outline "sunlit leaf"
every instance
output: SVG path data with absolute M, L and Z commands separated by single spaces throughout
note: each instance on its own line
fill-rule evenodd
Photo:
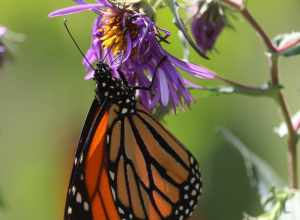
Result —
M 250 215 L 245 215 L 245 216 L 244 220 L 288 220 L 299 219 L 297 218 L 291 218 L 287 217 L 287 213 L 294 216 L 296 209 L 299 209 L 299 205 L 298 208 L 293 207 L 295 208 L 288 213 L 287 209 L 286 211 L 287 205 L 287 204 L 295 199 L 294 194 L 295 193 L 288 189 L 279 190 L 274 187 L 273 187 L 271 191 L 271 194 L 267 200 L 265 206 L 266 212 L 256 217 L 248 216 Z
M 300 192 L 299 191 L 295 192 L 294 191 L 294 196 L 286 202 L 285 212 L 283 212 L 279 219 L 280 220 L 296 220 L 300 219 Z

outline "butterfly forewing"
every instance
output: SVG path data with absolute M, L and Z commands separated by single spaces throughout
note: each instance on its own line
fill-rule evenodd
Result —
M 67 195 L 65 208 L 64 219 L 67 220 L 92 219 L 91 211 L 84 211 L 82 202 L 84 198 L 87 202 L 88 195 L 84 180 L 84 165 L 83 161 L 86 154 L 86 149 L 92 135 L 94 128 L 93 128 L 96 123 L 96 119 L 100 112 L 100 108 L 98 102 L 94 100 L 89 112 L 82 132 L 77 150 L 75 156 L 71 177 L 69 182 L 69 186 Z M 89 202 L 84 205 L 89 206 Z
M 67 197 L 65 209 L 65 220 L 109 220 L 114 219 L 118 220 L 119 216 L 115 209 L 108 177 L 108 172 L 105 160 L 106 156 L 105 145 L 106 132 L 109 122 L 109 113 L 99 106 L 98 101 L 95 100 L 88 115 L 81 137 L 76 154 Z

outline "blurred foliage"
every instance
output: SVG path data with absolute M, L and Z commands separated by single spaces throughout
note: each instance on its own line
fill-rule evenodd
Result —
M 281 189 L 284 185 L 283 181 L 279 178 L 275 171 L 263 160 L 249 150 L 247 146 L 242 143 L 236 136 L 229 131 L 225 129 L 220 129 L 220 131 L 226 140 L 240 153 L 243 158 L 247 172 L 248 177 L 251 184 L 256 190 L 261 199 L 261 203 L 264 213 L 256 217 L 253 217 L 247 214 L 245 214 L 244 220 L 278 220 L 281 215 L 286 211 L 286 207 L 287 201 L 294 197 L 294 192 L 286 188 Z M 295 213 L 296 211 L 292 207 L 291 212 Z
M 4 206 L 4 201 L 2 193 L 0 191 L 0 209 L 1 211 Z
M 270 190 L 271 195 L 267 198 L 265 205 L 264 206 L 269 208 L 267 208 L 266 212 L 256 217 L 252 217 L 247 215 L 245 216 L 245 220 L 278 220 L 281 215 L 285 212 L 286 212 L 286 207 L 287 201 L 293 197 L 294 193 L 287 189 L 281 190 L 279 190 L 274 187 Z M 267 206 L 272 206 L 270 207 Z
M 62 219 L 66 192 L 74 153 L 85 117 L 94 95 L 94 83 L 83 81 L 84 72 L 80 56 L 63 28 L 63 19 L 50 19 L 46 16 L 50 11 L 73 4 L 71 0 L 67 1 L 22 1 L 12 0 L 1 2 L 0 21 L 12 30 L 26 35 L 26 41 L 20 45 L 13 61 L 0 70 L 0 98 L 1 102 L 0 121 L 1 146 L 0 151 L 0 183 L 7 208 L 4 212 L 0 211 L 0 219 L 17 220 L 21 219 L 40 220 Z M 281 120 L 275 105 L 271 100 L 264 98 L 257 99 L 240 96 L 215 96 L 203 97 L 201 91 L 193 91 L 196 99 L 191 108 L 167 116 L 164 123 L 197 157 L 201 166 L 204 178 L 204 192 L 199 208 L 192 219 L 211 220 L 227 219 L 234 220 L 241 220 L 244 212 L 258 214 L 262 211 L 257 193 L 249 183 L 243 161 L 238 152 L 228 147 L 229 145 L 223 138 L 216 135 L 216 127 L 224 127 L 229 129 L 248 145 L 250 149 L 270 164 L 282 178 L 286 180 L 286 155 L 285 140 L 279 139 L 273 132 L 273 126 L 277 125 Z M 264 54 L 264 47 L 251 28 L 242 20 L 232 21 L 235 31 L 226 29 L 217 43 L 217 51 L 210 54 L 210 61 L 199 58 L 192 50 L 190 57 L 193 62 L 207 66 L 220 74 L 229 78 L 258 85 L 264 84 L 267 77 L 267 64 Z M 300 5 L 298 0 L 287 1 L 275 0 L 271 1 L 248 1 L 249 8 L 271 36 L 290 31 L 300 26 L 299 11 Z M 300 58 L 296 57 L 288 61 L 282 59 L 280 68 L 281 76 L 293 113 L 299 109 L 300 77 L 298 73 Z M 82 48 L 88 48 L 90 37 L 90 30 L 94 15 L 88 12 L 69 17 L 69 23 L 75 36 Z M 169 29 L 173 34 L 170 39 L 171 44 L 165 46 L 171 53 L 181 56 L 182 50 L 176 29 L 167 8 L 164 8 L 157 17 L 159 25 Z M 214 82 L 206 82 L 206 86 L 214 86 Z

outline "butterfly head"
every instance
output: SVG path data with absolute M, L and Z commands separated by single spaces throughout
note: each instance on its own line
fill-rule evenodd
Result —
M 119 106 L 120 111 L 122 114 L 133 113 L 135 110 L 136 101 L 135 94 L 135 89 L 127 84 L 123 79 L 117 78 L 113 76 L 113 72 L 111 68 L 106 64 L 102 62 L 98 62 L 96 70 L 95 68 L 95 73 L 94 78 L 96 82 L 96 93 L 98 100 L 107 100 L 111 104 L 115 104 Z

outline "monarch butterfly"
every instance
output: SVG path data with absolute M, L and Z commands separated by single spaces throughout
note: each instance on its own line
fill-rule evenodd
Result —
M 202 184 L 200 178 L 199 168 L 196 160 L 186 148 L 145 110 L 141 106 L 136 100 L 136 90 L 141 89 L 151 89 L 155 74 L 149 87 L 145 88 L 129 86 L 122 73 L 119 70 L 120 78 L 112 77 L 112 71 L 108 65 L 100 61 L 95 69 L 94 79 L 96 83 L 96 96 L 89 111 L 80 139 L 75 158 L 67 195 L 64 218 L 66 220 L 125 220 L 129 219 L 148 220 L 160 220 L 164 219 L 175 220 L 185 220 L 191 215 L 200 194 Z

